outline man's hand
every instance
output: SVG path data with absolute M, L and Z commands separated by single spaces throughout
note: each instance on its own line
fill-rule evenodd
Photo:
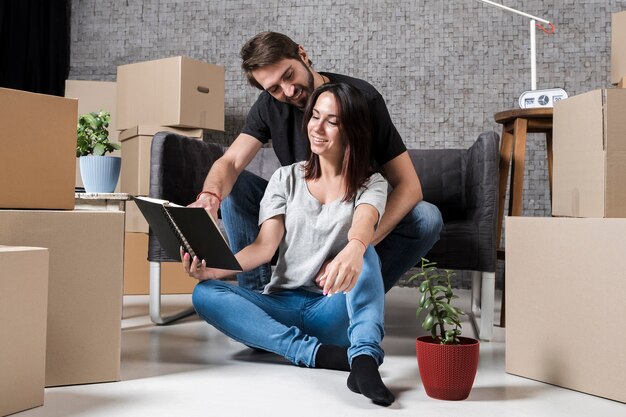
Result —
M 196 201 L 188 205 L 188 207 L 200 207 L 204 208 L 213 219 L 216 220 L 218 219 L 218 210 L 220 206 L 220 201 L 215 195 L 207 193 L 201 193 Z

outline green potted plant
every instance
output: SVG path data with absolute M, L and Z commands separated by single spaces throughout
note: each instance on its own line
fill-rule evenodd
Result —
M 110 193 L 114 191 L 118 181 L 121 165 L 121 157 L 104 155 L 120 148 L 119 144 L 110 142 L 108 129 L 111 119 L 109 111 L 100 110 L 99 112 L 86 113 L 79 116 L 77 127 L 77 140 L 76 155 L 79 159 L 81 175 L 86 193 Z
M 439 270 L 434 262 L 422 259 L 420 271 L 411 277 L 409 281 L 421 279 L 419 290 L 421 294 L 416 314 L 419 318 L 422 312 L 427 312 L 422 322 L 422 328 L 431 334 L 416 338 L 416 352 L 420 374 L 426 393 L 432 398 L 448 400 L 462 400 L 468 397 L 472 387 L 477 370 L 479 354 L 479 341 L 475 339 L 461 336 L 461 325 L 459 317 L 466 314 L 460 309 L 452 305 L 452 300 L 459 298 L 454 293 L 451 283 L 451 278 L 455 275 L 453 270 Z

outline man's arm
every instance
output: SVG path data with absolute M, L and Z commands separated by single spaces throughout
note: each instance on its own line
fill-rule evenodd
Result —
M 407 150 L 390 161 L 383 165 L 383 170 L 387 180 L 393 188 L 387 199 L 387 202 L 384 214 L 380 221 L 372 242 L 374 246 L 384 239 L 417 203 L 423 199 L 422 191 L 420 182 Z
M 226 197 L 231 191 L 234 184 L 241 172 L 245 169 L 261 147 L 262 143 L 251 135 L 241 133 L 227 150 L 224 155 L 214 162 L 204 182 L 203 189 L 207 193 L 202 193 L 197 201 L 189 205 L 191 207 L 203 207 L 216 219 L 220 201 L 217 196 L 222 199 Z

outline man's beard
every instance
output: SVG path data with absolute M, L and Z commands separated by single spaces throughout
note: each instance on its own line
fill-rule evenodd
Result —
M 308 99 L 314 90 L 314 78 L 312 73 L 308 66 L 306 66 L 302 61 L 302 64 L 307 73 L 307 86 L 301 86 L 295 87 L 298 89 L 294 95 L 294 96 L 299 97 L 294 101 L 287 97 L 287 103 L 293 105 L 302 110 L 304 109 L 307 103 Z

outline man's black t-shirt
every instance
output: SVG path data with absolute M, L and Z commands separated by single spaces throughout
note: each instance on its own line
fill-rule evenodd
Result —
M 244 126 L 241 132 L 252 136 L 265 144 L 271 139 L 273 148 L 280 162 L 284 166 L 306 159 L 307 145 L 307 139 L 302 134 L 302 124 L 303 112 L 295 106 L 278 101 L 267 92 L 263 91 L 249 112 Z M 379 167 L 406 151 L 406 147 L 391 120 L 386 106 L 380 93 L 370 84 L 362 80 L 342 75 L 329 73 L 319 73 L 329 78 L 331 82 L 350 84 L 359 90 L 364 96 L 368 103 L 372 125 L 372 158 Z

